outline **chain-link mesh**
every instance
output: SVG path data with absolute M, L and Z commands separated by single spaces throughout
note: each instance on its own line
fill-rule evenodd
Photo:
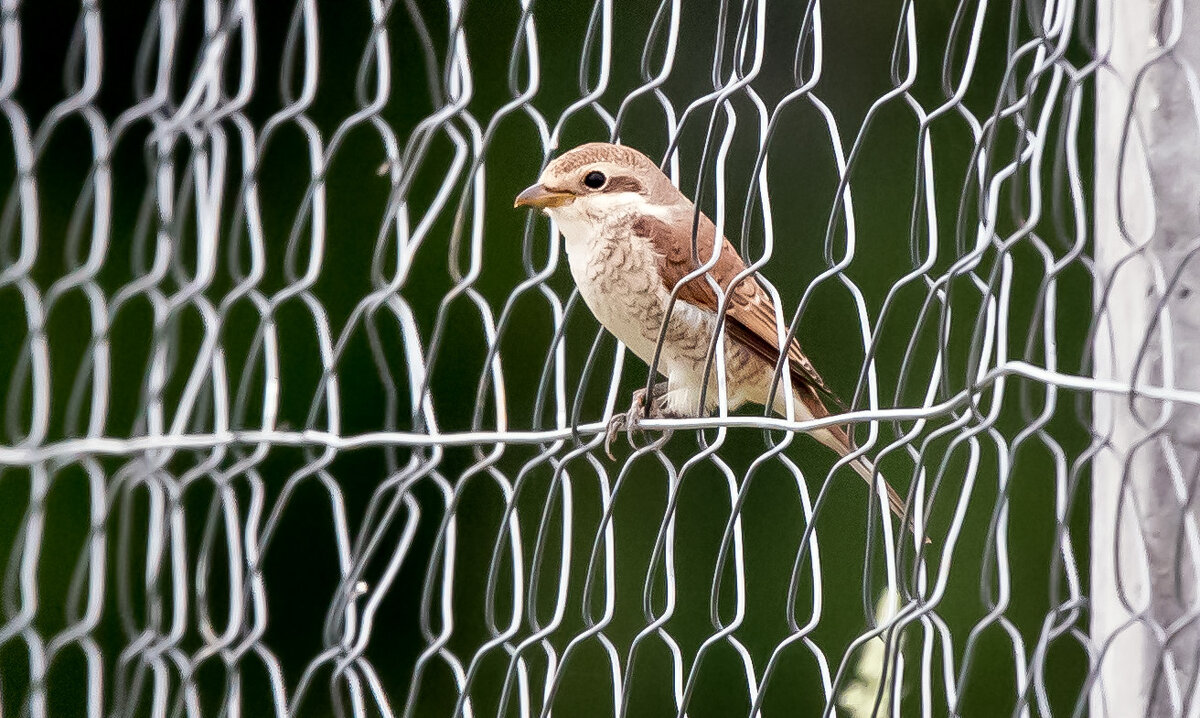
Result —
M 1114 272 L 1147 258 L 1132 228 L 1124 251 L 1098 259 L 1092 229 L 1095 202 L 1118 194 L 1091 181 L 1120 158 L 1096 150 L 1096 113 L 1139 82 L 1138 67 L 1185 62 L 1168 31 L 1134 64 L 1111 62 L 1112 22 L 1100 33 L 1088 2 L 610 2 L 221 2 L 3 3 L 0 18 L 0 108 L 6 121 L 0 248 L 0 358 L 5 426 L 0 454 L 0 716 L 883 715 L 1079 715 L 1104 703 L 1128 656 L 1089 629 L 1089 476 L 1125 446 L 1093 421 L 1093 399 L 1200 405 L 1168 372 L 1138 381 L 1092 358 L 1113 341 Z M 754 413 L 646 423 L 644 443 L 605 458 L 603 429 L 648 371 L 602 330 L 575 293 L 550 221 L 510 208 L 554 154 L 585 141 L 613 139 L 643 149 L 722 227 L 781 308 L 780 331 L 792 331 L 851 410 L 822 425 Z M 842 461 L 799 431 L 838 421 L 854 425 L 857 443 L 898 487 L 932 543 L 918 545 Z M 1174 654 L 1174 636 L 1196 616 L 1187 603 L 1166 622 L 1131 605 L 1125 623 L 1158 637 L 1151 664 L 1174 711 L 1190 710 L 1195 659 Z M 1145 422 L 1133 444 L 1173 444 L 1163 422 Z M 1174 469 L 1185 507 L 1196 475 L 1188 454 Z M 1152 298 L 1170 296 L 1176 281 L 1164 269 L 1148 287 Z M 1199 552 L 1188 522 L 1173 566 Z M 1167 314 L 1144 345 L 1173 346 Z M 1098 75 L 1124 89 L 1097 102 Z M 1130 113 L 1119 147 L 1142 141 Z

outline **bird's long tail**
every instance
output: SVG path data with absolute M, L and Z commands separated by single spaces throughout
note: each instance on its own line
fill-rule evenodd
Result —
M 853 451 L 853 447 L 847 434 L 840 426 L 836 426 L 812 432 L 814 438 L 844 457 Z M 892 513 L 903 521 L 905 520 L 905 501 L 880 473 L 879 478 L 885 490 Z M 860 456 L 849 464 L 867 483 L 873 490 L 876 485 L 874 476 L 875 472 L 873 464 Z M 920 537 L 911 514 L 906 523 L 913 531 L 915 536 Z M 928 537 L 923 538 L 925 544 L 932 543 Z

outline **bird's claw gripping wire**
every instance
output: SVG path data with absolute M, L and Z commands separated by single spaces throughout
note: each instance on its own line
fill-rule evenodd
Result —
M 632 393 L 630 408 L 625 412 L 614 415 L 610 420 L 607 426 L 604 446 L 605 452 L 611 461 L 616 459 L 611 450 L 611 445 L 618 433 L 624 430 L 629 444 L 634 449 L 638 448 L 634 441 L 633 435 L 635 431 L 641 434 L 645 434 L 639 422 L 644 418 L 658 419 L 666 417 L 662 409 L 661 403 L 662 385 L 655 385 L 654 390 L 654 398 L 651 403 L 649 414 L 646 413 L 646 388 L 640 388 Z M 669 429 L 664 432 L 664 437 L 669 437 L 671 433 Z

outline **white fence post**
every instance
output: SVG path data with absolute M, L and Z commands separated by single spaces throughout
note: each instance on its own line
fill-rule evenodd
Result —
M 1200 65 L 1200 0 L 1102 0 L 1097 11 L 1097 54 L 1108 59 L 1098 76 L 1096 121 L 1095 198 L 1096 236 L 1096 308 L 1102 313 L 1094 350 L 1096 378 L 1194 394 L 1200 387 L 1200 261 L 1194 257 L 1200 244 L 1200 95 L 1196 70 Z M 1187 501 L 1197 490 L 1200 408 L 1196 404 L 1136 398 L 1127 393 L 1094 395 L 1094 427 L 1101 447 L 1093 468 L 1091 632 L 1094 644 L 1091 716 L 1198 715 L 1200 699 L 1193 695 L 1200 638 L 1196 608 L 1200 541 L 1195 520 L 1200 501 Z

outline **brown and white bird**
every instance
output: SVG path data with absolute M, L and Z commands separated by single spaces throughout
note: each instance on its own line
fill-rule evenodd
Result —
M 605 143 L 588 143 L 572 149 L 549 163 L 536 184 L 519 193 L 513 205 L 542 209 L 554 219 L 565 240 L 570 271 L 585 303 L 604 326 L 648 365 L 653 361 L 672 290 L 679 281 L 699 267 L 693 256 L 694 205 L 647 156 L 632 148 Z M 649 409 L 652 417 L 695 416 L 703 383 L 709 346 L 718 321 L 718 295 L 702 274 L 681 287 L 671 312 L 657 367 L 667 380 L 655 386 Z M 768 293 L 751 277 L 746 277 L 732 290 L 725 310 L 725 361 L 728 408 L 732 411 L 746 402 L 766 405 L 780 353 L 774 305 Z M 797 420 L 830 416 L 822 397 L 833 395 L 794 339 L 787 348 Z M 706 273 L 727 293 L 732 280 L 747 267 L 728 240 L 723 238 L 717 262 Z M 700 263 L 711 261 L 716 226 L 701 212 L 695 234 Z M 810 432 L 819 441 L 845 457 L 853 448 L 844 428 L 835 426 Z M 609 426 L 606 451 L 617 429 L 634 426 L 644 408 L 645 390 L 637 391 L 628 414 L 616 416 Z M 718 403 L 716 369 L 709 372 L 705 412 L 711 412 Z M 891 510 L 902 518 L 905 501 L 884 481 Z M 860 457 L 851 465 L 869 484 L 873 484 L 871 464 Z M 772 410 L 785 414 L 785 393 L 781 385 L 775 392 Z

